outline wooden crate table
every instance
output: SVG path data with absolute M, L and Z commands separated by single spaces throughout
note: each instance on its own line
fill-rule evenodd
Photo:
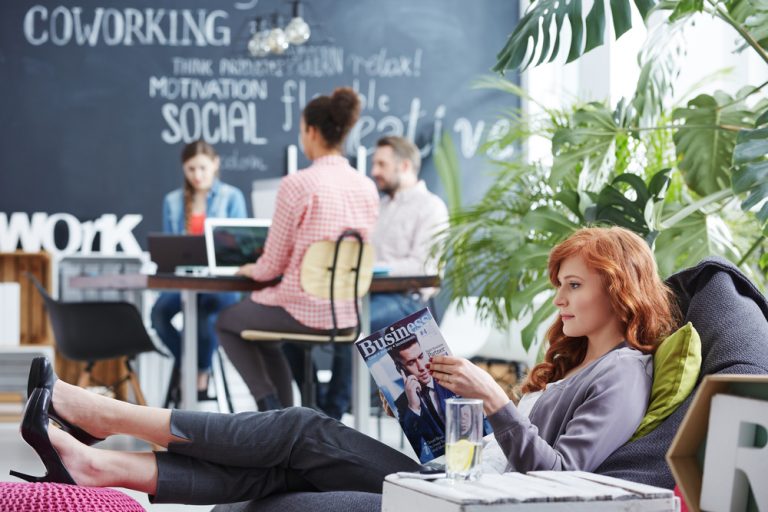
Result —
M 483 475 L 476 481 L 452 482 L 444 479 L 429 481 L 391 475 L 387 476 L 384 484 L 382 506 L 382 512 L 422 512 L 432 510 L 444 512 L 605 512 L 676 512 L 680 510 L 679 501 L 670 490 L 586 472 L 570 472 L 538 471 L 525 474 L 519 473 L 491 474 Z

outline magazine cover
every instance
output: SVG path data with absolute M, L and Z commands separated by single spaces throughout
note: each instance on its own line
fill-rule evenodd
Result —
M 452 355 L 429 309 L 425 308 L 394 323 L 354 343 L 380 389 L 422 464 L 445 454 L 445 399 L 457 396 L 433 380 L 426 366 L 430 358 L 437 355 Z

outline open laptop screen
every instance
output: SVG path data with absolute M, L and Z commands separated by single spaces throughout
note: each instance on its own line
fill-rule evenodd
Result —
M 220 219 L 212 218 L 205 221 L 205 229 L 206 247 L 210 272 L 215 275 L 232 275 L 244 264 L 255 262 L 263 253 L 269 227 L 271 221 L 262 219 Z

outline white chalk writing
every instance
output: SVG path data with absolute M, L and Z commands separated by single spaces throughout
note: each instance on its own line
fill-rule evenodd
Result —
M 226 100 L 235 99 L 239 100 L 266 99 L 268 95 L 268 86 L 266 80 L 218 78 L 207 80 L 185 77 L 175 78 L 150 76 L 149 81 L 149 98 L 161 98 L 169 100 L 183 99 L 198 100 Z
M 52 9 L 41 5 L 35 5 L 26 12 L 23 24 L 23 32 L 28 43 L 36 46 L 47 44 L 59 46 L 71 45 L 84 46 L 95 46 L 100 43 L 110 46 L 154 45 L 165 46 L 230 46 L 231 29 L 223 23 L 230 16 L 223 10 L 158 9 L 148 8 L 142 10 L 134 8 L 121 9 L 97 7 L 85 13 L 81 7 L 58 6 Z
M 394 77 L 417 77 L 421 75 L 421 58 L 423 51 L 417 48 L 412 55 L 407 55 L 389 56 L 386 48 L 383 48 L 374 54 L 369 56 L 363 56 L 352 54 L 349 57 L 353 75 L 359 75 L 364 74 L 371 77 L 391 78 Z

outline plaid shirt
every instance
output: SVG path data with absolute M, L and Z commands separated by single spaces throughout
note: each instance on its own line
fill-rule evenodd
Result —
M 327 156 L 316 159 L 308 169 L 282 179 L 277 195 L 275 212 L 263 255 L 257 260 L 252 276 L 254 280 L 263 281 L 283 276 L 281 282 L 276 286 L 252 292 L 252 301 L 262 304 L 282 307 L 301 323 L 312 328 L 328 330 L 333 328 L 329 301 L 311 296 L 303 291 L 300 284 L 300 268 L 305 251 L 312 243 L 322 240 L 334 240 L 346 229 L 357 229 L 367 241 L 375 225 L 379 209 L 379 197 L 374 183 L 351 167 L 346 158 L 339 156 Z M 354 301 L 337 301 L 336 306 L 338 326 L 344 328 L 355 326 Z

